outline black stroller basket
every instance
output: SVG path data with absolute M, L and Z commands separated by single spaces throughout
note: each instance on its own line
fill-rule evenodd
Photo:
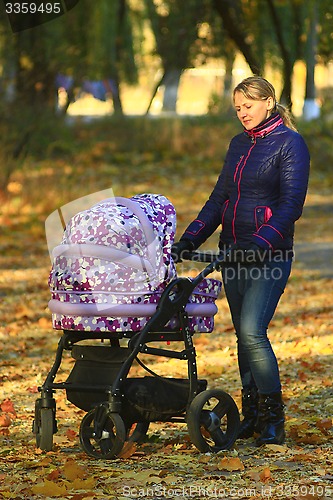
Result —
M 190 387 L 188 380 L 162 377 L 158 376 L 144 376 L 146 377 L 126 378 L 121 386 L 123 396 L 121 412 L 127 428 L 138 422 L 168 421 L 176 415 L 182 415 L 186 409 Z M 92 346 L 73 346 L 72 355 L 76 362 L 67 380 L 67 399 L 75 405 L 87 412 L 105 401 L 105 392 L 86 392 L 71 389 L 71 385 L 85 387 L 99 387 L 101 379 L 112 386 L 122 365 L 130 354 L 130 348 L 123 347 Z M 206 381 L 198 380 L 198 388 L 199 392 L 207 388 Z

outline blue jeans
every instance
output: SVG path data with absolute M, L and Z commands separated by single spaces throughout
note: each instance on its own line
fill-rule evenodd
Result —
M 268 326 L 273 316 L 290 274 L 292 261 L 290 260 L 281 261 L 267 260 L 260 264 L 242 265 L 238 264 L 223 268 L 222 275 L 226 297 L 230 308 L 231 315 L 237 338 L 238 364 L 243 389 L 256 387 L 261 395 L 281 392 L 281 385 L 277 360 L 267 335 Z

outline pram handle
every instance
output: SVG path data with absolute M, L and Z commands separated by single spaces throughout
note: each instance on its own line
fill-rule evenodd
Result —
M 221 252 L 217 254 L 210 251 L 204 252 L 192 251 L 194 252 L 183 252 L 181 257 L 185 260 L 189 260 L 198 262 L 209 263 L 192 281 L 194 288 L 206 277 L 214 271 L 220 271 L 225 261 L 226 256 L 225 252 Z
M 220 253 L 215 253 L 209 250 L 205 251 L 182 252 L 182 258 L 185 260 L 207 263 L 213 262 L 217 260 L 223 262 L 224 258 L 224 254 Z

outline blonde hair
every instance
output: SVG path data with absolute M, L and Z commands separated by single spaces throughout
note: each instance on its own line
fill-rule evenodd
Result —
M 233 99 L 236 92 L 241 92 L 246 98 L 254 100 L 267 100 L 270 96 L 273 100 L 274 105 L 272 110 L 272 114 L 277 111 L 280 115 L 283 120 L 284 124 L 291 129 L 296 131 L 297 130 L 292 118 L 291 114 L 287 108 L 279 103 L 277 101 L 274 87 L 269 81 L 262 77 L 258 76 L 253 76 L 246 78 L 237 85 L 234 89 L 233 94 Z

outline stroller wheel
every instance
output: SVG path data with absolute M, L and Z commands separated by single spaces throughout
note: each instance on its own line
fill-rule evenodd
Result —
M 36 408 L 35 417 L 33 428 L 36 438 L 36 446 L 44 451 L 51 451 L 53 447 L 53 436 L 55 424 L 54 414 L 54 410 L 51 408 Z
M 149 422 L 139 422 L 137 423 L 132 425 L 132 426 L 128 431 L 127 437 L 127 441 L 140 443 L 141 442 L 145 439 L 149 426 Z
M 188 430 L 192 443 L 202 452 L 217 452 L 221 450 L 226 450 L 232 447 L 237 437 L 240 423 L 239 411 L 236 404 L 231 396 L 227 393 L 218 389 L 206 390 L 200 393 L 192 400 L 187 413 L 187 422 Z
M 122 417 L 117 413 L 109 412 L 107 408 L 102 404 L 87 413 L 82 420 L 79 433 L 81 445 L 87 454 L 95 458 L 111 459 L 116 457 L 122 449 L 126 438 L 126 429 Z

